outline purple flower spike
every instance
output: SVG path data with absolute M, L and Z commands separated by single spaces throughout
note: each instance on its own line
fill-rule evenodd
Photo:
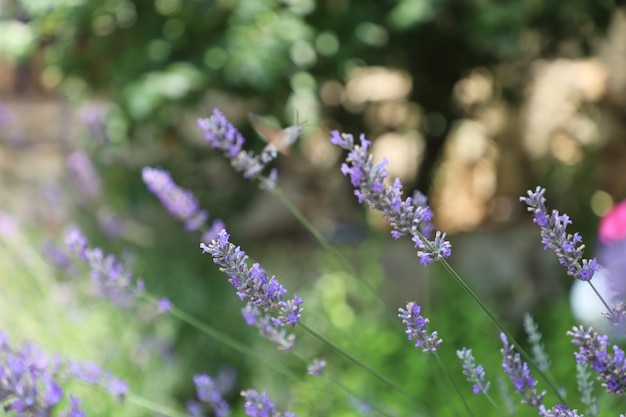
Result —
M 568 407 L 561 404 L 558 404 L 550 410 L 546 410 L 544 406 L 539 406 L 540 415 L 547 417 L 583 417 L 583 414 L 578 414 L 577 410 L 573 410 Z
M 231 164 L 236 171 L 242 173 L 244 178 L 249 179 L 259 179 L 261 188 L 267 190 L 271 190 L 276 187 L 277 179 L 277 173 L 274 169 L 267 177 L 262 176 L 261 173 L 269 163 L 277 157 L 277 153 L 275 147 L 267 145 L 259 156 L 250 151 L 243 150 L 245 140 L 238 130 L 234 127 L 218 109 L 214 109 L 213 114 L 208 118 L 198 120 L 198 124 L 204 133 L 205 139 L 211 144 L 212 148 L 220 150 L 224 152 L 224 156 L 231 160 Z
M 508 374 L 511 381 L 517 394 L 522 396 L 522 403 L 535 407 L 541 407 L 545 391 L 538 394 L 536 388 L 537 382 L 532 376 L 527 363 L 521 361 L 520 354 L 515 352 L 513 346 L 509 343 L 505 334 L 501 332 L 500 337 L 504 346 L 501 351 L 503 357 L 502 366 L 505 373 Z
M 204 224 L 208 218 L 208 213 L 204 210 L 200 210 L 198 201 L 191 191 L 179 187 L 173 180 L 170 174 L 161 168 L 144 167 L 142 171 L 142 178 L 152 193 L 157 197 L 172 216 L 178 220 L 186 223 L 186 230 L 193 231 L 200 229 Z
M 567 225 L 572 223 L 567 214 L 560 214 L 557 210 L 553 210 L 552 213 L 548 213 L 545 203 L 545 188 L 537 187 L 534 192 L 529 190 L 528 197 L 520 197 L 520 201 L 528 205 L 528 211 L 533 213 L 534 221 L 541 229 L 542 242 L 545 249 L 551 248 L 556 254 L 559 261 L 562 266 L 566 267 L 567 274 L 577 279 L 584 281 L 589 281 L 593 276 L 594 272 L 598 271 L 600 267 L 595 258 L 590 260 L 582 258 L 583 252 L 585 245 L 581 243 L 583 238 L 577 233 L 573 235 L 566 233 Z
M 578 346 L 579 351 L 575 353 L 576 360 L 580 363 L 588 363 L 592 369 L 599 374 L 598 380 L 602 381 L 602 386 L 606 387 L 609 393 L 622 394 L 626 393 L 626 361 L 624 352 L 616 345 L 611 346 L 613 353 L 608 352 L 609 343 L 607 335 L 600 335 L 591 329 L 585 329 L 582 327 L 572 327 L 574 328 L 566 334 L 572 337 L 572 343 Z
M 463 374 L 467 377 L 467 381 L 473 383 L 472 391 L 476 394 L 482 393 L 486 394 L 490 386 L 490 382 L 485 381 L 485 373 L 482 365 L 476 365 L 471 349 L 464 348 L 456 352 L 458 357 L 462 360 Z
M 130 300 L 138 295 L 143 289 L 143 283 L 140 281 L 134 281 L 132 271 L 129 269 L 112 254 L 105 254 L 101 248 L 89 248 L 87 239 L 77 227 L 72 227 L 66 234 L 65 240 L 68 246 L 69 251 L 76 255 L 89 265 L 91 277 L 97 285 L 102 295 L 119 305 L 124 306 L 128 305 Z
M 209 376 L 205 374 L 198 374 L 193 377 L 196 388 L 198 401 L 193 401 L 188 404 L 187 407 L 192 416 L 202 416 L 206 414 L 201 411 L 203 410 L 212 411 L 216 417 L 228 417 L 231 413 L 230 406 L 224 399 L 222 393 L 213 379 Z
M 294 413 L 288 412 L 282 413 L 276 410 L 274 403 L 269 398 L 265 392 L 259 394 L 256 390 L 249 389 L 240 393 L 245 398 L 244 409 L 246 414 L 251 417 L 296 417 Z
M 216 239 L 207 244 L 200 244 L 203 253 L 210 253 L 213 257 L 214 262 L 220 266 L 220 270 L 229 276 L 229 282 L 235 287 L 237 296 L 242 300 L 247 300 L 248 305 L 243 314 L 246 321 L 249 325 L 254 325 L 260 329 L 262 335 L 277 343 L 281 349 L 290 350 L 294 345 L 294 335 L 287 335 L 280 328 L 288 325 L 292 326 L 298 323 L 302 313 L 302 299 L 295 294 L 291 300 L 283 300 L 287 291 L 274 276 L 268 277 L 265 270 L 257 263 L 249 267 L 247 263 L 248 257 L 244 251 L 229 242 L 230 235 L 223 228 Z M 257 309 L 274 316 L 261 316 Z
M 429 334 L 426 329 L 429 323 L 428 319 L 421 316 L 421 307 L 413 302 L 408 302 L 405 310 L 400 307 L 398 316 L 407 327 L 406 333 L 409 340 L 416 340 L 415 347 L 421 347 L 423 352 L 435 352 L 442 341 L 438 336 L 436 331 Z
M 356 144 L 352 135 L 333 131 L 331 135 L 331 144 L 338 146 L 349 151 L 346 161 L 341 168 L 342 173 L 350 177 L 351 183 L 355 189 L 354 193 L 360 204 L 367 202 L 371 208 L 382 212 L 387 222 L 392 228 L 391 234 L 394 240 L 406 235 L 411 236 L 415 244 L 420 261 L 425 266 L 437 260 L 449 257 L 451 253 L 451 244 L 445 240 L 446 234 L 438 232 L 434 241 L 429 240 L 433 230 L 432 222 L 432 211 L 426 204 L 426 197 L 418 193 L 413 198 L 409 197 L 402 201 L 402 184 L 397 177 L 390 188 L 384 182 L 389 175 L 386 169 L 388 162 L 384 159 L 374 166 L 373 157 L 367 152 L 371 144 L 362 134 L 360 138 L 360 145 Z

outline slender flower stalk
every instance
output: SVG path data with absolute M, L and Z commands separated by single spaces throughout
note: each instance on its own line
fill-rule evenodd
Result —
M 345 133 L 341 134 L 335 130 L 331 134 L 331 143 L 349 151 L 346 161 L 341 168 L 343 175 L 349 175 L 359 203 L 367 202 L 371 208 L 382 212 L 387 222 L 392 228 L 391 236 L 396 239 L 406 235 L 410 235 L 418 250 L 417 254 L 422 264 L 427 265 L 437 260 L 449 257 L 451 253 L 451 245 L 446 239 L 446 233 L 436 232 L 435 239 L 431 241 L 425 234 L 432 231 L 432 210 L 426 205 L 424 196 L 402 200 L 402 184 L 397 177 L 390 188 L 383 182 L 389 175 L 386 169 L 388 163 L 386 159 L 374 166 L 373 157 L 367 152 L 371 144 L 362 134 L 360 138 L 360 145 L 356 144 L 353 136 Z
M 292 299 L 287 300 L 283 299 L 287 291 L 274 276 L 268 278 L 264 269 L 256 262 L 250 268 L 247 263 L 248 255 L 229 241 L 230 235 L 223 229 L 217 238 L 208 244 L 200 243 L 203 253 L 210 253 L 213 257 L 214 262 L 220 266 L 220 270 L 229 276 L 229 281 L 235 288 L 239 297 L 242 301 L 247 299 L 248 306 L 243 313 L 247 323 L 257 326 L 263 335 L 278 343 L 280 349 L 289 350 L 293 348 L 295 341 L 295 335 L 286 335 L 280 328 L 288 325 L 292 326 L 298 323 L 302 313 L 302 299 L 295 294 Z M 259 310 L 269 314 L 265 317 L 261 317 Z
M 585 246 L 582 242 L 582 238 L 577 232 L 572 235 L 566 232 L 567 226 L 572 223 L 567 214 L 560 214 L 556 209 L 549 214 L 545 204 L 546 200 L 544 196 L 546 190 L 538 186 L 534 192 L 529 190 L 526 197 L 522 196 L 519 200 L 528 205 L 528 211 L 533 213 L 534 221 L 541 229 L 542 242 L 545 250 L 549 248 L 555 252 L 559 261 L 562 266 L 566 267 L 567 274 L 577 279 L 584 281 L 588 281 L 592 279 L 594 273 L 600 269 L 600 265 L 597 262 L 596 258 L 588 259 L 583 259 L 583 253 Z
M 209 218 L 208 211 L 201 209 L 198 201 L 192 192 L 183 188 L 178 186 L 171 177 L 170 173 L 160 168 L 144 167 L 142 171 L 142 178 L 151 192 L 158 198 L 169 213 L 176 219 L 185 223 L 185 227 L 186 231 L 207 230 L 202 238 L 214 238 L 223 227 L 223 223 L 220 219 L 216 219 L 210 227 L 206 225 Z
M 423 352 L 435 352 L 441 343 L 442 341 L 438 336 L 437 332 L 435 331 L 429 334 L 426 329 L 429 323 L 429 319 L 422 316 L 421 314 L 421 307 L 414 302 L 408 302 L 405 309 L 399 308 L 398 318 L 402 319 L 402 323 L 406 325 L 406 333 L 408 336 L 408 340 L 415 340 L 415 347 L 421 347 Z
M 297 417 L 293 412 L 279 412 L 276 408 L 274 404 L 269 398 L 265 392 L 258 393 L 257 391 L 250 389 L 241 392 L 241 396 L 245 398 L 244 409 L 246 414 L 251 417 Z
M 589 363 L 592 370 L 598 373 L 598 380 L 602 381 L 602 386 L 606 387 L 608 393 L 621 394 L 626 393 L 626 360 L 624 351 L 614 344 L 612 347 L 613 354 L 608 352 L 609 344 L 607 335 L 601 335 L 589 328 L 579 327 L 574 326 L 572 330 L 566 333 L 572 337 L 572 343 L 578 346 L 578 352 L 575 353 L 576 360 L 581 363 L 584 362 Z
M 502 364 L 503 370 L 509 377 L 514 387 L 516 393 L 522 397 L 522 403 L 539 408 L 542 404 L 543 398 L 545 395 L 545 391 L 538 394 L 536 389 L 537 381 L 532 377 L 529 366 L 526 362 L 521 361 L 520 354 L 515 352 L 513 345 L 509 343 L 505 334 L 501 332 L 500 337 L 503 344 L 501 351 L 503 358 Z

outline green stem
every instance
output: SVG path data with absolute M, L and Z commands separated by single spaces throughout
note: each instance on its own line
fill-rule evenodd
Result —
M 323 342 L 344 357 L 366 371 L 401 395 L 425 413 L 432 415 L 429 410 L 426 409 L 425 406 L 413 399 L 407 392 L 383 375 L 368 366 L 361 361 L 350 354 L 302 322 L 301 320 L 298 324 L 307 332 L 314 337 Z
M 458 386 L 448 371 L 447 367 L 445 366 L 438 353 L 434 351 L 434 356 L 435 356 L 441 368 L 446 376 L 449 380 L 458 396 L 459 396 L 468 414 L 473 417 L 474 416 L 469 406 L 466 401 L 465 397 L 460 390 Z
M 450 273 L 457 282 L 475 301 L 485 313 L 497 328 L 499 330 L 506 335 L 520 353 L 527 361 L 533 365 L 538 373 L 545 381 L 557 396 L 562 405 L 566 405 L 567 404 L 564 398 L 551 380 L 542 370 L 538 368 L 533 359 L 521 346 L 515 339 L 500 323 L 493 314 L 479 298 L 469 287 L 452 267 L 444 258 L 441 262 L 446 270 Z M 426 241 L 424 237 L 422 241 Z
M 153 402 L 147 399 L 128 393 L 125 398 L 128 403 L 133 404 L 147 410 L 149 410 L 156 414 L 161 415 L 172 417 L 188 417 L 188 414 L 173 409 Z

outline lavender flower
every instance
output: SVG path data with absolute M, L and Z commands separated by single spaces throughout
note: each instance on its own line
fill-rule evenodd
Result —
M 326 361 L 323 359 L 315 358 L 307 367 L 307 373 L 312 376 L 318 376 L 322 374 L 325 370 L 326 366 Z
M 185 229 L 188 231 L 195 231 L 204 227 L 209 215 L 206 210 L 201 210 L 198 201 L 191 191 L 185 189 L 178 186 L 173 180 L 170 174 L 161 168 L 144 167 L 142 171 L 142 179 L 152 193 L 158 198 L 169 213 L 178 220 L 185 222 Z
M 236 171 L 243 173 L 244 178 L 251 179 L 258 179 L 262 188 L 270 190 L 275 189 L 277 182 L 277 174 L 274 169 L 268 178 L 261 175 L 266 166 L 278 155 L 274 146 L 266 146 L 259 156 L 250 151 L 243 150 L 245 140 L 238 130 L 234 127 L 218 109 L 214 109 L 213 114 L 208 118 L 202 119 L 198 119 L 198 125 L 203 130 L 206 140 L 211 144 L 212 148 L 222 150 L 227 158 L 231 160 L 231 164 Z
M 244 409 L 246 414 L 251 417 L 296 417 L 294 413 L 288 412 L 282 413 L 276 410 L 275 406 L 264 391 L 259 394 L 256 390 L 249 389 L 240 393 L 245 398 Z
M 473 383 L 472 390 L 475 394 L 481 393 L 486 394 L 490 386 L 490 382 L 485 381 L 485 373 L 482 365 L 476 365 L 471 349 L 463 348 L 457 351 L 457 356 L 462 360 L 463 374 L 467 376 L 467 381 Z
M 561 265 L 566 267 L 567 274 L 577 279 L 584 281 L 589 281 L 593 276 L 594 272 L 599 270 L 600 266 L 594 258 L 590 260 L 582 258 L 583 252 L 585 245 L 581 243 L 583 238 L 577 233 L 573 235 L 566 233 L 567 225 L 572 223 L 567 214 L 560 214 L 556 209 L 549 214 L 545 205 L 545 200 L 544 195 L 546 190 L 538 186 L 535 191 L 528 191 L 528 197 L 520 197 L 520 200 L 529 206 L 527 210 L 534 214 L 534 221 L 541 229 L 542 242 L 545 249 L 551 248 L 556 254 Z
M 66 162 L 68 167 L 73 174 L 73 178 L 76 180 L 80 194 L 90 201 L 97 199 L 102 194 L 102 183 L 97 171 L 88 155 L 83 151 L 75 151 L 68 156 Z
M 583 415 L 577 413 L 577 410 L 573 410 L 561 404 L 558 404 L 550 410 L 546 410 L 544 406 L 540 406 L 540 415 L 547 417 L 583 417 Z
M 7 413 L 13 411 L 19 416 L 33 415 L 40 416 L 46 416 L 51 414 L 53 409 L 60 403 L 64 396 L 64 391 L 60 384 L 72 376 L 92 384 L 105 384 L 114 382 L 121 386 L 124 382 L 101 370 L 94 365 L 89 367 L 91 376 L 87 379 L 83 379 L 81 371 L 86 365 L 65 360 L 59 357 L 48 357 L 33 343 L 24 344 L 18 349 L 12 348 L 6 334 L 0 332 L 0 399 Z M 70 395 L 70 408 L 62 414 L 71 417 L 81 417 L 85 414 L 79 407 L 79 400 Z M 127 388 L 116 390 L 115 395 L 124 396 Z
M 168 312 L 170 311 L 172 307 L 172 303 L 171 302 L 168 298 L 164 297 L 160 299 L 159 300 L 157 304 L 157 305 L 159 312 L 163 313 Z
M 437 232 L 434 240 L 430 241 L 425 234 L 432 231 L 432 211 L 425 203 L 424 198 L 421 194 L 416 202 L 410 197 L 402 201 L 402 183 L 396 178 L 392 186 L 388 188 L 383 181 L 389 175 L 386 169 L 388 163 L 386 159 L 374 166 L 373 157 L 367 153 L 371 144 L 362 134 L 360 138 L 360 145 L 355 145 L 353 136 L 349 134 L 341 134 L 335 130 L 331 134 L 331 143 L 349 151 L 346 161 L 341 168 L 343 175 L 349 175 L 359 203 L 368 202 L 371 208 L 382 212 L 386 220 L 393 229 L 391 233 L 395 239 L 407 235 L 412 236 L 421 263 L 425 265 L 450 256 L 451 252 L 451 244 L 445 240 L 445 233 Z
M 130 298 L 136 297 L 143 289 L 143 281 L 137 281 L 132 289 L 133 275 L 132 271 L 126 268 L 123 263 L 118 261 L 114 255 L 110 254 L 106 255 L 101 248 L 89 248 L 87 239 L 77 227 L 72 227 L 66 234 L 66 243 L 70 252 L 78 256 L 89 265 L 91 277 L 98 286 L 102 295 L 120 305 L 127 305 Z
M 205 374 L 198 374 L 194 376 L 194 383 L 196 387 L 197 396 L 199 401 L 192 401 L 187 404 L 188 413 L 194 416 L 202 416 L 205 409 L 213 412 L 216 417 L 228 417 L 231 413 L 230 406 L 224 399 L 220 391 L 212 378 Z
M 520 354 L 515 352 L 513 345 L 510 345 L 505 334 L 501 332 L 500 338 L 504 346 L 501 351 L 503 357 L 502 366 L 505 373 L 509 375 L 509 378 L 513 384 L 515 390 L 518 395 L 522 396 L 522 403 L 535 407 L 541 406 L 545 392 L 538 394 L 536 388 L 537 382 L 532 376 L 527 363 L 521 361 Z
M 578 352 L 574 353 L 578 362 L 587 362 L 595 372 L 599 373 L 598 380 L 602 381 L 602 386 L 606 387 L 609 393 L 622 394 L 626 393 L 626 361 L 624 351 L 614 344 L 612 348 L 613 352 L 612 354 L 607 351 L 609 346 L 607 335 L 600 335 L 591 329 L 585 329 L 582 327 L 572 327 L 574 328 L 566 334 L 572 337 L 572 343 L 578 346 Z
M 260 335 L 268 339 L 276 344 L 280 350 L 291 351 L 295 346 L 295 334 L 287 334 L 284 328 L 279 328 L 273 321 L 272 317 L 268 315 L 262 315 L 258 308 L 249 303 L 242 309 L 242 315 L 247 325 L 256 327 L 259 329 Z
M 264 269 L 258 263 L 254 263 L 250 268 L 247 263 L 248 256 L 238 247 L 229 242 L 230 235 L 223 229 L 216 240 L 212 240 L 208 245 L 201 242 L 200 246 L 204 253 L 210 253 L 213 257 L 214 262 L 220 266 L 220 270 L 229 276 L 229 282 L 237 289 L 237 294 L 241 300 L 246 300 L 250 306 L 244 313 L 247 322 L 258 326 L 263 334 L 272 335 L 272 340 L 280 342 L 283 338 L 274 339 L 280 332 L 270 331 L 267 326 L 273 327 L 275 331 L 284 326 L 294 325 L 298 322 L 302 313 L 302 300 L 295 294 L 291 300 L 283 300 L 287 291 L 272 275 L 269 279 Z M 274 317 L 259 320 L 259 314 L 251 307 L 256 307 L 267 313 L 274 313 Z M 283 346 L 294 346 L 289 343 Z
M 421 307 L 414 302 L 408 302 L 406 308 L 406 310 L 399 308 L 398 318 L 402 319 L 402 323 L 405 324 L 407 329 L 405 333 L 408 335 L 408 340 L 416 340 L 415 347 L 421 347 L 423 352 L 435 352 L 442 341 L 438 336 L 436 331 L 428 335 L 426 328 L 429 324 L 429 320 L 420 315 Z

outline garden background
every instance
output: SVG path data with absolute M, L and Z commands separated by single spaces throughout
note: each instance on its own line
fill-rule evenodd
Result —
M 333 349 L 297 331 L 302 356 L 327 358 L 330 373 L 357 394 L 353 397 L 305 374 L 304 366 L 244 325 L 240 301 L 225 277 L 199 247 L 199 237 L 171 218 L 141 180 L 143 166 L 166 168 L 179 185 L 193 192 L 213 218 L 222 218 L 234 241 L 290 290 L 305 299 L 303 319 L 332 341 L 393 380 L 437 416 L 464 415 L 463 407 L 447 400 L 452 389 L 433 361 L 410 346 L 395 312 L 411 299 L 419 303 L 444 341 L 441 352 L 476 416 L 499 415 L 483 397 L 472 394 L 454 351 L 468 345 L 493 379 L 501 373 L 498 332 L 466 293 L 438 266 L 421 267 L 410 240 L 392 240 L 382 216 L 357 204 L 348 180 L 338 170 L 344 155 L 329 143 L 330 130 L 367 135 L 377 161 L 387 156 L 391 176 L 401 178 L 408 196 L 416 189 L 428 195 L 437 229 L 448 233 L 454 247 L 450 262 L 509 330 L 523 342 L 522 317 L 527 312 L 534 315 L 553 363 L 553 378 L 566 388 L 577 408 L 573 350 L 564 333 L 575 323 L 568 297 L 572 283 L 551 253 L 543 251 L 538 229 L 518 199 L 530 188 L 546 186 L 549 205 L 569 214 L 593 254 L 599 218 L 626 195 L 626 10 L 614 2 L 423 0 L 285 0 L 155 0 L 0 0 L 0 329 L 16 340 L 33 340 L 47 352 L 95 362 L 128 381 L 130 392 L 180 411 L 195 394 L 192 375 L 204 372 L 221 380 L 235 416 L 243 414 L 239 392 L 250 387 L 266 391 L 277 404 L 300 415 L 368 415 L 362 404 L 372 401 L 391 415 L 423 415 L 415 406 L 350 362 L 333 356 Z M 241 130 L 250 149 L 260 150 L 265 145 L 248 121 L 249 112 L 270 116 L 277 125 L 303 124 L 303 133 L 288 156 L 278 156 L 279 187 L 329 243 L 340 249 L 384 302 L 385 308 L 331 257 L 276 197 L 243 178 L 205 140 L 196 120 L 209 115 L 217 107 Z M 93 245 L 122 257 L 150 291 L 255 350 L 269 366 L 150 308 L 121 309 L 93 296 L 87 270 L 58 261 L 63 231 L 72 223 L 81 225 Z M 88 415 L 155 415 L 137 403 L 120 404 L 105 393 L 78 385 Z M 625 411 L 615 397 L 602 396 L 604 410 Z M 271 364 L 279 363 L 301 378 L 282 376 Z M 536 410 L 519 405 L 517 415 L 535 415 Z

